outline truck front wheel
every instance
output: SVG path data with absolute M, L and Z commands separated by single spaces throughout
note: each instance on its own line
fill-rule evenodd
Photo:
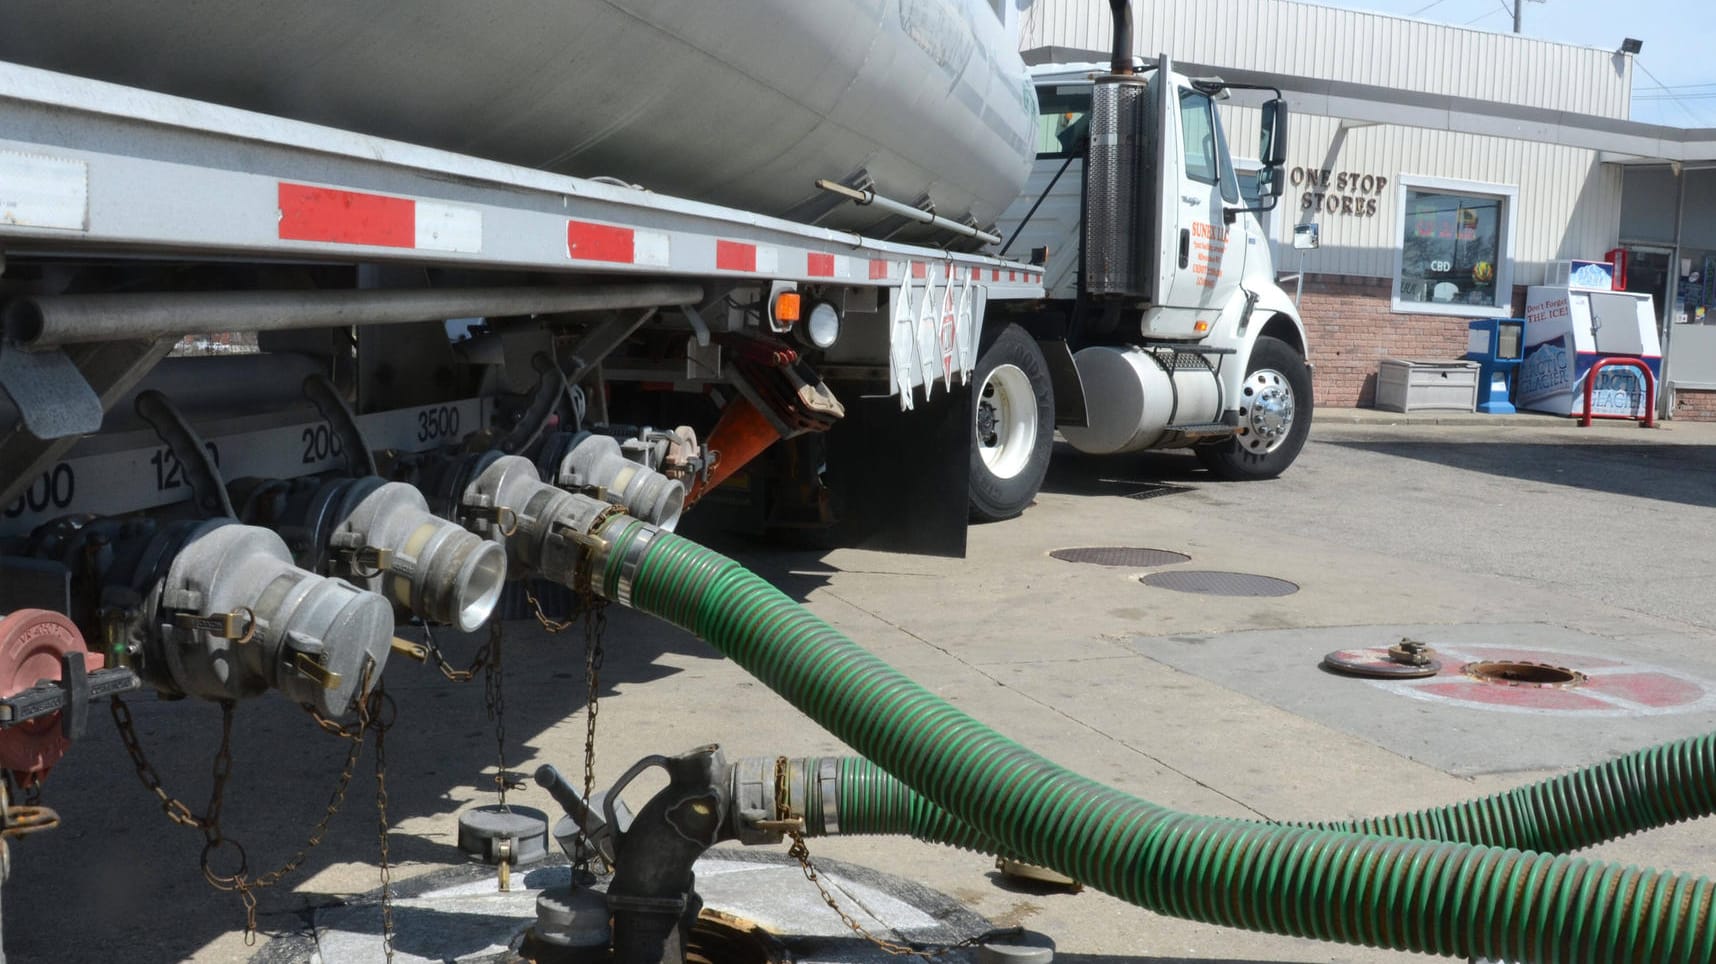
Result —
M 1238 403 L 1240 432 L 1234 438 L 1194 449 L 1201 463 L 1213 474 L 1225 480 L 1244 481 L 1277 477 L 1296 459 L 1308 436 L 1313 408 L 1310 371 L 1297 351 L 1278 339 L 1263 335 L 1254 345 Z
M 1045 475 L 1053 445 L 1054 419 L 1053 395 L 1047 364 L 1034 339 L 1017 325 L 1006 325 L 991 339 L 986 339 L 973 373 L 973 432 L 969 485 L 970 517 L 977 521 L 994 521 L 1018 515 L 1034 499 Z

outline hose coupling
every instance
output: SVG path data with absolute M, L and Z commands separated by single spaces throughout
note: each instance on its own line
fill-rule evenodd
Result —
M 621 506 L 633 517 L 671 531 L 684 511 L 686 492 L 682 483 L 628 457 L 617 440 L 607 435 L 590 435 L 577 443 L 560 462 L 555 480 L 562 488 L 596 493 L 598 498 Z
M 139 627 L 142 674 L 160 689 L 213 700 L 243 699 L 272 687 L 330 717 L 344 714 L 361 694 L 358 690 L 367 664 L 372 678 L 378 678 L 390 652 L 394 623 L 392 608 L 381 595 L 296 567 L 284 541 L 269 529 L 226 523 L 194 536 L 178 550 L 149 594 Z
M 729 791 L 732 802 L 731 833 L 744 845 L 769 845 L 781 843 L 787 833 L 800 832 L 812 837 L 839 834 L 840 770 L 836 759 L 815 757 L 793 758 L 752 757 L 740 759 L 732 765 Z
M 330 539 L 330 547 L 344 559 L 347 577 L 389 598 L 404 609 L 431 621 L 450 624 L 467 633 L 486 623 L 499 598 L 507 574 L 506 548 L 432 514 L 425 498 L 414 486 L 399 482 L 389 482 L 370 491 L 340 523 Z

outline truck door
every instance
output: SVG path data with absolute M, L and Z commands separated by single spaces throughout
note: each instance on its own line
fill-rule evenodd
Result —
M 1159 116 L 1165 119 L 1162 125 L 1162 215 L 1160 304 L 1145 315 L 1144 327 L 1147 335 L 1196 337 L 1206 334 L 1223 308 L 1238 292 L 1246 251 L 1243 224 L 1227 225 L 1224 218 L 1224 204 L 1241 204 L 1238 186 L 1212 98 L 1170 74 L 1163 74 Z

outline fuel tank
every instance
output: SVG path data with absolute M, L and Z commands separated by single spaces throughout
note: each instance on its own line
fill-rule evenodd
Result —
M 877 192 L 912 204 L 926 200 L 943 216 L 990 226 L 1023 185 L 1034 151 L 1035 96 L 1011 35 L 988 0 L 512 0 L 500 4 L 465 0 L 218 0 L 7 0 L 0 32 L 0 59 L 561 173 L 611 177 L 659 192 L 862 231 L 883 216 L 848 204 L 835 208 L 813 182 L 867 177 Z

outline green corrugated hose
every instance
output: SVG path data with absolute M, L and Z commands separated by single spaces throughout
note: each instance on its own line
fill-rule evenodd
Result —
M 1379 817 L 1339 822 L 1292 823 L 1288 825 L 1410 839 L 1469 843 L 1546 853 L 1565 853 L 1635 833 L 1716 814 L 1716 733 L 1659 745 L 1520 787 L 1460 803 Z M 942 810 L 866 759 L 840 756 L 841 794 L 836 804 L 841 834 L 902 834 L 968 849 L 996 851 L 979 832 Z
M 1303 827 L 1266 825 L 1176 812 L 1083 778 L 1006 739 L 903 676 L 730 559 L 624 516 L 606 523 L 594 559 L 602 595 L 663 618 L 701 637 L 856 750 L 1007 851 L 1159 913 L 1238 928 L 1420 952 L 1526 961 L 1707 963 L 1716 959 L 1716 888 L 1707 880 L 1574 858 L 1460 843 L 1413 840 Z

